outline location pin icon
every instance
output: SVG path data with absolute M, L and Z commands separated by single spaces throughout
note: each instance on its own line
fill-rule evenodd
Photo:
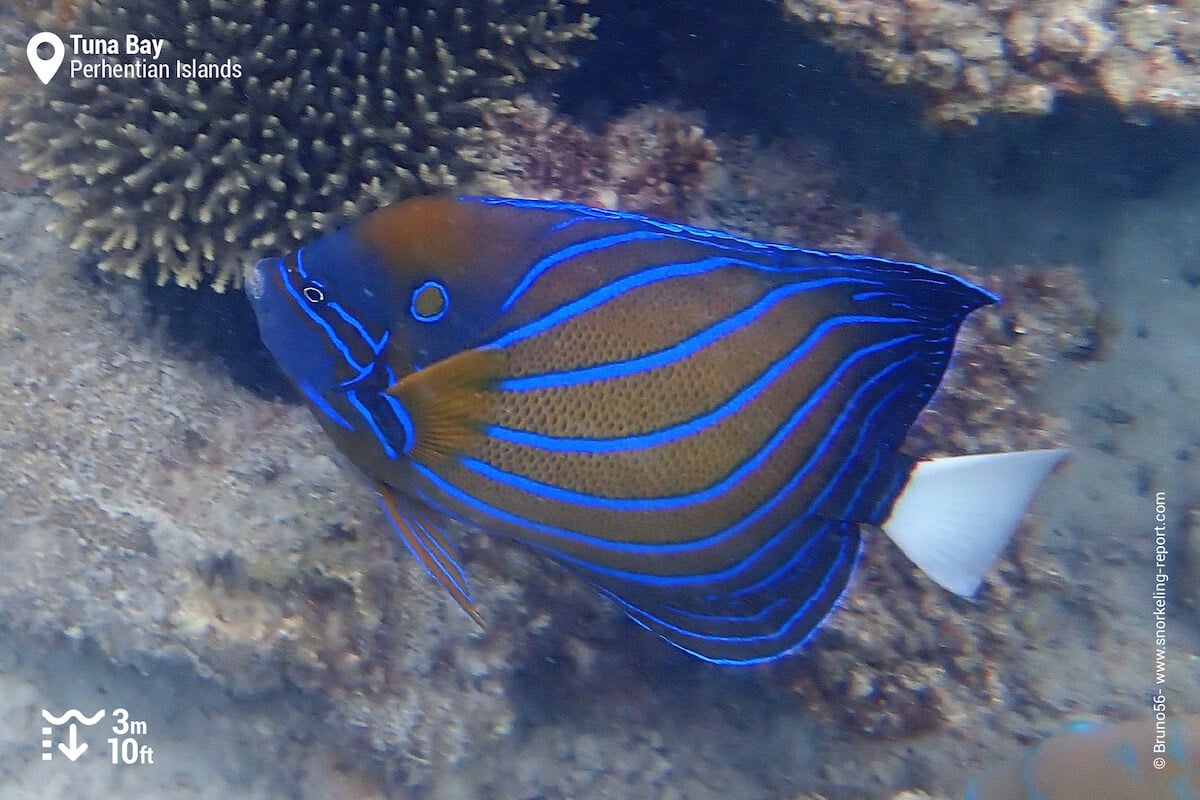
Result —
M 34 71 L 43 84 L 48 84 L 60 67 L 64 59 L 65 53 L 65 47 L 62 39 L 52 32 L 42 32 L 33 36 L 27 46 L 27 57 Z M 38 52 L 38 47 L 44 44 L 50 44 L 53 53 L 47 58 L 42 58 Z

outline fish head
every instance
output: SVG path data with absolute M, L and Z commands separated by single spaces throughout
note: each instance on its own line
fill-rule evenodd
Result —
M 529 240 L 541 231 L 510 210 L 494 209 L 445 197 L 417 197 L 380 209 L 351 226 L 323 236 L 288 256 L 265 258 L 245 271 L 244 288 L 256 314 L 261 338 L 286 373 L 312 400 L 314 392 L 324 397 L 382 375 L 398 378 L 485 342 L 487 333 L 503 314 L 504 301 L 523 273 L 513 265 L 519 264 Z
M 361 220 L 351 231 L 355 242 L 380 268 L 390 288 L 387 292 L 392 304 L 392 348 L 399 359 L 419 370 L 461 351 L 482 345 L 504 313 L 504 302 L 522 276 L 529 249 L 542 231 L 542 219 L 528 219 L 507 209 L 498 209 L 446 196 L 415 197 L 378 210 Z
M 376 260 L 344 230 L 323 237 L 287 256 L 264 258 L 246 270 L 244 277 L 245 292 L 255 313 L 262 340 L 286 374 L 307 396 L 328 395 L 371 376 L 385 354 L 390 336 L 390 288 Z

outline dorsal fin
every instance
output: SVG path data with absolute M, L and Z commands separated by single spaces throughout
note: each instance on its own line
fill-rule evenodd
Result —
M 416 460 L 424 462 L 434 461 L 462 452 L 479 433 L 486 420 L 490 389 L 501 376 L 504 365 L 504 355 L 497 349 L 475 349 L 458 353 L 423 369 L 408 374 L 387 389 L 387 393 L 401 402 L 413 423 L 414 443 L 409 455 Z

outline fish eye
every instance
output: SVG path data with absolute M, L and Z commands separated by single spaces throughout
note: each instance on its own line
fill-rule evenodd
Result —
M 432 323 L 442 318 L 448 310 L 449 304 L 448 292 L 443 285 L 435 281 L 427 281 L 414 290 L 411 301 L 410 312 L 417 321 L 425 323 Z
M 303 288 L 302 293 L 306 300 L 313 304 L 322 302 L 326 298 L 321 287 L 315 284 L 309 284 Z

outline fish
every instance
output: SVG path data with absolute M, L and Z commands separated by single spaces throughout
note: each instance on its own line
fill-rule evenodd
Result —
M 1038 486 L 1066 451 L 1038 450 L 918 461 L 900 450 L 907 431 L 939 385 L 964 317 L 999 298 L 954 275 L 916 264 L 759 241 L 635 214 L 550 201 L 487 197 L 425 196 L 384 207 L 285 256 L 266 257 L 245 270 L 244 286 L 265 344 L 338 449 L 372 481 L 385 516 L 411 553 L 481 627 L 450 520 L 509 538 L 557 562 L 589 583 L 640 625 L 697 658 L 727 666 L 768 662 L 800 649 L 837 605 L 861 556 L 864 531 L 880 528 L 925 572 L 951 592 L 970 597 L 1012 534 Z
M 963 795 L 964 800 L 1200 800 L 1200 715 L 1184 715 L 1172 718 L 1162 716 L 1120 723 L 1079 722 L 1025 752 L 1019 759 L 996 767 L 970 781 Z

